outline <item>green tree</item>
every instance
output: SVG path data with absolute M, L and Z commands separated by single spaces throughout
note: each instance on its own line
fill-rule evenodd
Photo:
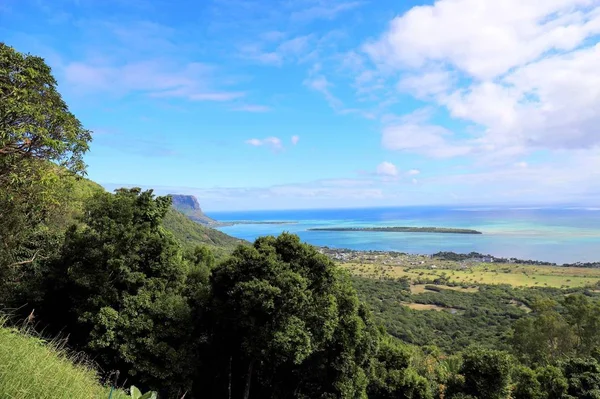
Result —
M 434 398 L 427 379 L 417 373 L 414 369 L 410 367 L 411 357 L 410 350 L 405 346 L 395 342 L 389 336 L 383 336 L 376 354 L 372 363 L 370 380 L 368 390 L 368 395 L 369 399 L 396 399 L 400 398 L 413 399 L 417 399 Z
M 260 397 L 283 398 L 293 397 L 304 398 L 333 397 L 347 398 L 364 397 L 367 383 L 366 369 L 376 342 L 375 329 L 366 310 L 360 304 L 350 283 L 331 261 L 310 246 L 301 243 L 296 235 L 283 234 L 278 237 L 264 237 L 257 239 L 252 247 L 240 246 L 229 259 L 215 269 L 211 278 L 212 298 L 210 306 L 211 318 L 212 347 L 219 355 L 211 367 L 215 382 L 212 396 L 239 398 Z
M 515 399 L 540 399 L 544 398 L 540 383 L 535 372 L 530 368 L 523 366 L 517 366 L 513 371 L 513 377 L 512 377 L 514 385 L 512 392 L 511 397 Z
M 463 357 L 463 363 L 460 371 L 464 378 L 464 384 L 462 388 L 462 392 L 468 395 L 480 398 L 493 399 L 503 399 L 508 398 L 512 364 L 511 359 L 509 354 L 501 351 L 482 349 L 474 349 L 466 352 Z
M 11 288 L 27 278 L 27 269 L 38 265 L 30 265 L 48 256 L 57 245 L 56 232 L 49 228 L 53 218 L 60 214 L 59 206 L 63 198 L 64 191 L 59 189 L 63 184 L 67 171 L 79 173 L 86 171 L 82 156 L 87 151 L 91 135 L 69 111 L 57 90 L 54 77 L 42 58 L 20 53 L 5 44 L 0 42 L 0 239 L 0 307 L 9 300 Z M 57 164 L 67 169 L 58 169 Z
M 573 329 L 576 341 L 576 350 L 579 355 L 589 356 L 600 344 L 600 307 L 597 302 L 593 302 L 587 297 L 580 294 L 567 296 L 564 300 L 563 304 L 566 310 L 566 320 Z
M 600 364 L 594 359 L 573 358 L 566 361 L 564 365 L 564 374 L 568 383 L 568 388 L 567 392 L 570 398 L 587 399 L 600 399 Z
M 544 399 L 560 399 L 564 397 L 568 387 L 568 383 L 561 369 L 555 366 L 547 366 L 536 369 L 536 375 L 539 382 Z
M 75 225 L 68 231 L 59 257 L 51 262 L 45 299 L 39 306 L 42 317 L 57 328 L 66 327 L 71 343 L 93 355 L 105 369 L 118 369 L 135 382 L 146 388 L 168 390 L 171 394 L 180 389 L 189 389 L 193 346 L 191 342 L 192 323 L 191 318 L 192 311 L 184 293 L 188 269 L 188 264 L 182 257 L 180 248 L 172 236 L 162 228 L 161 221 L 170 206 L 170 197 L 154 197 L 151 190 L 143 192 L 139 189 L 119 189 L 115 194 L 103 193 L 94 196 L 87 205 L 81 225 Z
M 572 329 L 563 316 L 556 309 L 557 303 L 551 300 L 538 301 L 533 307 L 536 312 L 533 316 L 517 320 L 514 325 L 512 341 L 514 352 L 523 359 L 532 364 L 537 365 L 543 365 L 550 364 L 561 358 L 572 354 L 576 343 L 574 334 Z
M 20 53 L 3 43 L 0 44 L 0 186 L 4 186 L 12 182 L 22 175 L 22 160 L 33 159 L 56 162 L 75 172 L 84 172 L 85 166 L 82 157 L 87 150 L 91 135 L 89 131 L 84 129 L 79 121 L 68 109 L 57 89 L 57 83 L 52 75 L 50 67 L 39 57 Z

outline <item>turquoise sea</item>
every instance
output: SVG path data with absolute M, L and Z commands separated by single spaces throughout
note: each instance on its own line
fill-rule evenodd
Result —
M 284 211 L 208 212 L 209 216 L 221 221 L 295 221 L 295 224 L 241 224 L 219 228 L 225 233 L 251 241 L 261 235 L 276 235 L 284 231 L 298 234 L 302 240 L 315 245 L 362 250 L 378 250 L 397 251 L 418 254 L 430 254 L 440 251 L 450 251 L 464 253 L 474 251 L 501 257 L 512 257 L 561 263 L 587 262 L 600 261 L 600 208 L 540 208 L 528 207 L 518 208 L 450 207 L 402 207 L 398 208 L 296 210 Z M 331 226 L 356 227 L 391 226 L 448 227 L 475 229 L 481 231 L 483 235 L 416 233 L 348 232 L 308 231 L 309 228 Z

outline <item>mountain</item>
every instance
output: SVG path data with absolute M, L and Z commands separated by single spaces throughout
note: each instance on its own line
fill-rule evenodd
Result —
M 199 218 L 213 226 L 219 223 L 203 214 L 195 197 L 184 195 L 173 196 L 173 204 L 188 210 L 188 215 L 184 214 L 175 209 L 171 209 L 164 218 L 163 223 L 164 228 L 172 233 L 185 249 L 189 249 L 199 245 L 205 245 L 211 247 L 216 256 L 223 255 L 229 253 L 238 245 L 247 241 L 235 238 L 198 222 L 192 221 Z M 85 201 L 93 195 L 105 191 L 100 185 L 86 178 L 76 178 L 69 175 L 59 180 L 62 184 L 64 193 L 65 203 L 60 219 L 54 222 L 54 228 L 63 230 L 76 221 L 83 211 Z
M 215 226 L 219 225 L 219 222 L 207 216 L 203 213 L 201 208 L 196 197 L 192 195 L 177 195 L 171 194 L 173 206 L 173 208 L 182 213 L 195 222 L 199 223 L 206 226 Z
M 184 248 L 192 248 L 198 245 L 206 245 L 210 247 L 217 257 L 229 253 L 240 244 L 248 243 L 246 241 L 232 237 L 222 232 L 191 220 L 188 216 L 180 212 L 175 209 L 171 209 L 167 214 L 163 220 L 163 226 L 174 235 Z

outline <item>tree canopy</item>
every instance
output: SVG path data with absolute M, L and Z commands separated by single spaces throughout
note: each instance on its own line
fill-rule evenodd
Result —
M 31 158 L 46 161 L 53 161 L 75 172 L 82 172 L 86 169 L 82 156 L 88 149 L 91 138 L 91 132 L 83 128 L 81 123 L 69 110 L 57 89 L 57 83 L 51 72 L 50 68 L 41 57 L 20 53 L 3 43 L 0 44 L 0 184 L 7 184 L 7 180 L 15 178 L 14 173 L 18 172 L 22 161 Z

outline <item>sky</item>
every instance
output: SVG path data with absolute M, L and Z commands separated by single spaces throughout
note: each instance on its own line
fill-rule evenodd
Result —
M 52 0 L 0 0 L 0 38 L 17 50 L 45 57 L 71 110 L 94 135 L 87 158 L 88 177 L 111 190 L 121 186 L 151 188 L 158 194 L 194 194 L 206 211 L 225 210 L 476 204 L 599 206 L 600 199 L 600 0 L 442 0 L 434 1 L 347 0 Z

